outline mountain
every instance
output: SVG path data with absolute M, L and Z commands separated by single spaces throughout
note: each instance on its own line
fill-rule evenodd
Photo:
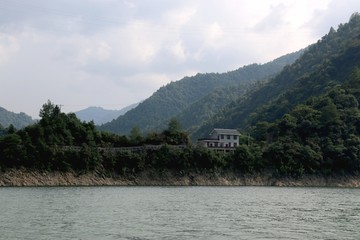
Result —
M 192 77 L 186 77 L 178 81 L 170 83 L 156 91 L 153 95 L 125 114 L 114 120 L 99 127 L 102 130 L 108 131 L 120 134 L 129 134 L 132 128 L 137 127 L 145 132 L 162 129 L 171 118 L 179 116 L 183 118 L 187 129 L 201 124 L 201 122 L 213 116 L 213 113 L 223 106 L 237 98 L 250 88 L 249 86 L 260 80 L 263 80 L 275 75 L 285 66 L 294 62 L 303 52 L 298 50 L 298 52 L 286 55 L 266 64 L 253 64 L 225 73 L 214 73 L 198 74 Z M 224 89 L 236 89 L 240 90 L 229 93 Z M 180 114 L 187 109 L 187 115 Z M 193 118 L 190 120 L 185 118 Z
M 263 81 L 256 81 L 252 83 L 248 84 L 234 84 L 223 87 L 219 87 L 212 92 L 191 105 L 175 117 L 181 124 L 184 129 L 190 133 L 194 132 L 202 125 L 216 115 L 219 111 L 245 94 L 245 93 L 258 86 L 264 84 L 268 78 L 264 78 Z M 300 51 L 282 56 L 268 63 L 262 65 L 258 65 L 259 71 L 263 71 L 263 68 L 269 68 L 269 71 L 274 68 L 281 68 L 293 62 L 302 54 L 304 50 L 300 50 Z
M 0 125 L 4 127 L 5 128 L 9 127 L 11 124 L 17 129 L 19 129 L 32 124 L 35 122 L 31 117 L 22 112 L 20 113 L 14 113 L 9 111 L 4 108 L 0 107 Z
M 85 109 L 75 112 L 76 115 L 80 120 L 88 122 L 93 121 L 96 125 L 100 125 L 111 121 L 117 118 L 122 115 L 123 115 L 130 110 L 134 108 L 139 104 L 137 103 L 128 106 L 119 110 L 108 110 L 101 107 L 89 107 Z
M 338 84 L 343 84 L 353 71 L 360 66 L 360 15 L 357 13 L 352 15 L 349 22 L 345 24 L 340 24 L 337 31 L 333 28 L 330 29 L 329 33 L 316 43 L 308 47 L 300 58 L 291 65 L 284 68 L 282 72 L 263 85 L 249 92 L 243 97 L 225 108 L 213 118 L 202 126 L 193 136 L 194 138 L 203 136 L 209 132 L 212 128 L 217 127 L 245 129 L 262 122 L 271 122 L 281 118 L 286 113 L 290 111 L 299 104 L 308 101 L 312 97 L 321 95 Z

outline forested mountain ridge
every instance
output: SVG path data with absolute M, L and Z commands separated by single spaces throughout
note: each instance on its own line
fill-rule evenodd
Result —
M 8 126 L 12 125 L 16 128 L 19 129 L 34 123 L 35 121 L 29 116 L 22 112 L 17 114 L 9 111 L 1 107 L 0 108 L 0 125 L 5 128 L 10 127 Z
M 103 125 L 98 128 L 104 130 L 120 134 L 128 134 L 132 128 L 139 127 L 142 131 L 147 132 L 158 128 L 164 126 L 167 121 L 176 116 L 198 101 L 221 88 L 225 88 L 230 86 L 241 85 L 247 90 L 247 85 L 255 82 L 275 75 L 285 66 L 294 62 L 302 53 L 302 50 L 291 54 L 288 54 L 266 64 L 253 64 L 239 68 L 239 69 L 225 73 L 214 73 L 198 74 L 192 77 L 186 77 L 178 81 L 170 83 L 156 91 L 153 95 L 141 103 L 136 107 L 117 119 L 109 123 Z M 234 100 L 227 95 L 222 96 L 223 101 Z M 239 94 L 241 94 L 245 91 L 240 91 Z M 191 111 L 191 114 L 197 114 L 195 113 Z M 190 124 L 187 128 L 191 128 Z M 200 124 L 198 122 L 193 124 Z
M 224 127 L 244 129 L 248 127 L 253 126 L 262 121 L 274 121 L 280 118 L 292 109 L 298 104 L 304 102 L 309 98 L 324 93 L 334 85 L 343 83 L 349 74 L 359 65 L 360 59 L 359 55 L 360 29 L 360 15 L 356 13 L 351 16 L 349 23 L 341 24 L 336 32 L 332 27 L 328 34 L 316 43 L 308 47 L 300 58 L 291 65 L 284 68 L 281 73 L 262 86 L 250 92 L 227 107 L 220 113 L 210 121 L 202 126 L 194 135 L 195 138 L 205 134 L 214 127 Z
M 193 173 L 205 174 L 210 173 L 215 176 L 221 173 L 252 174 L 269 174 L 275 178 L 292 177 L 299 179 L 305 175 L 324 176 L 325 183 L 327 176 L 337 175 L 346 178 L 354 174 L 358 176 L 360 167 L 360 14 L 354 14 L 348 23 L 340 26 L 338 31 L 331 30 L 329 34 L 317 43 L 311 46 L 306 54 L 271 80 L 259 82 L 255 90 L 250 91 L 240 99 L 231 103 L 223 112 L 230 114 L 216 123 L 228 124 L 220 127 L 243 127 L 239 140 L 239 144 L 233 152 L 217 152 L 202 146 L 195 146 L 189 141 L 188 134 L 182 130 L 176 119 L 170 121 L 166 130 L 142 135 L 139 129 L 134 128 L 128 137 L 97 130 L 93 122 L 80 121 L 73 113 L 68 114 L 62 113 L 60 107 L 48 101 L 40 111 L 40 120 L 36 123 L 17 131 L 13 128 L 1 129 L 0 144 L 0 169 L 17 168 L 39 169 L 45 171 L 74 171 L 80 174 L 89 171 L 98 173 L 102 176 L 121 176 L 129 179 L 145 173 L 149 170 L 164 175 L 176 171 L 176 176 L 187 175 L 191 181 Z M 243 110 L 249 111 L 248 115 L 237 112 Z M 268 91 L 275 90 L 276 95 Z M 246 116 L 247 120 L 238 117 Z M 259 105 L 246 105 L 255 103 Z
M 247 146 L 242 146 L 242 153 L 248 154 L 247 159 L 242 165 L 250 169 L 269 167 L 276 169 L 277 174 L 284 175 L 289 175 L 298 177 L 304 174 L 322 174 L 326 175 L 336 173 L 352 173 L 360 170 L 360 110 L 359 106 L 360 98 L 360 69 L 355 67 L 351 73 L 344 77 L 343 83 L 328 88 L 324 94 L 309 99 L 303 104 L 297 105 L 293 110 L 274 122 L 262 122 L 253 127 L 248 136 L 252 135 L 251 139 L 252 143 Z M 254 155 L 262 156 L 260 159 L 255 160 Z

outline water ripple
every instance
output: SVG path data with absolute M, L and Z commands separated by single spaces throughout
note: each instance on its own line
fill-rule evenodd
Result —
M 49 188 L 0 188 L 0 239 L 127 239 L 131 240 L 204 239 L 294 239 L 360 239 L 358 228 L 360 224 L 360 189 L 326 188 L 287 188 L 265 187 L 55 187 Z

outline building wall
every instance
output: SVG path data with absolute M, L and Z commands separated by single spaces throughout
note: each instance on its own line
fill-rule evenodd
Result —
M 238 145 L 239 147 L 239 136 L 237 135 L 223 133 L 225 134 L 223 134 L 216 132 L 212 132 L 212 135 L 210 135 L 210 138 L 199 141 L 199 145 L 200 144 L 206 147 L 212 148 L 236 148 Z
M 235 135 L 220 135 L 219 138 L 220 144 L 223 144 L 222 148 L 223 147 L 237 147 L 239 144 L 239 137 Z

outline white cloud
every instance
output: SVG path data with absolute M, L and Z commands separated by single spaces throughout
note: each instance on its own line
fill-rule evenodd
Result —
M 174 9 L 169 11 L 164 14 L 166 23 L 170 23 L 171 25 L 176 27 L 185 25 L 191 21 L 191 20 L 197 12 L 197 8 L 194 6 L 192 7 L 188 7 L 180 9 Z
M 111 55 L 112 47 L 110 46 L 105 42 L 100 42 L 97 48 L 97 54 L 100 60 L 104 61 L 105 60 L 109 59 L 109 58 Z
M 175 44 L 175 45 L 170 48 L 170 50 L 174 55 L 176 60 L 177 59 L 178 61 L 182 61 L 186 60 L 186 52 L 183 45 L 181 41 L 180 41 Z
M 314 14 L 312 18 L 307 22 L 304 26 L 310 29 L 314 38 L 316 38 L 325 34 L 330 30 L 330 27 L 334 27 L 336 29 L 339 24 L 343 23 L 348 22 L 351 15 L 355 12 L 359 12 L 360 6 L 360 1 L 356 0 L 344 0 L 340 1 L 336 0 L 332 0 L 328 3 L 326 8 L 319 8 L 314 10 Z
M 321 0 L 317 1 L 305 0 L 300 1 L 276 0 L 227 0 L 223 2 L 215 0 L 194 0 L 173 1 L 163 0 L 141 1 L 86 1 L 82 0 L 65 2 L 58 0 L 49 1 L 38 0 L 34 1 L 0 1 L 0 106 L 16 112 L 24 111 L 36 117 L 42 104 L 49 99 L 64 105 L 63 110 L 71 111 L 93 105 L 115 108 L 120 108 L 148 97 L 160 87 L 170 82 L 198 72 L 220 72 L 229 71 L 254 62 L 262 63 L 304 47 L 314 42 L 327 32 L 330 28 L 348 20 L 352 12 L 360 8 L 360 2 L 356 0 Z
M 224 34 L 224 32 L 219 23 L 218 22 L 214 22 L 207 27 L 205 35 L 205 41 L 207 46 L 213 48 L 217 48 L 221 47 L 222 42 Z
M 3 64 L 8 63 L 14 54 L 16 54 L 20 49 L 20 47 L 17 38 L 14 36 L 6 34 L 1 34 L 0 32 L 0 65 Z

